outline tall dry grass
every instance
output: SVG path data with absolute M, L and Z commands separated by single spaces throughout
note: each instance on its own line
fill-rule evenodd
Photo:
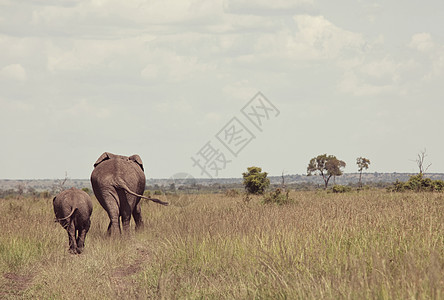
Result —
M 86 239 L 85 253 L 75 256 L 67 254 L 67 236 L 61 226 L 53 222 L 52 203 L 49 199 L 0 200 L 0 272 L 5 275 L 0 278 L 0 296 L 12 298 L 69 299 L 79 298 L 98 299 L 138 298 L 171 299 L 249 299 L 253 298 L 278 299 L 444 299 L 444 195 L 431 193 L 417 194 L 409 193 L 393 194 L 382 191 L 369 191 L 359 193 L 329 194 L 322 192 L 294 192 L 290 195 L 295 203 L 287 205 L 261 205 L 259 197 L 245 204 L 241 196 L 232 198 L 221 195 L 198 195 L 188 198 L 182 206 L 179 199 L 174 199 L 175 205 L 166 207 L 144 202 L 142 208 L 146 230 L 113 241 L 105 236 L 108 220 L 105 212 L 96 202 L 92 217 L 92 227 Z M 11 278 L 28 278 L 26 284 L 11 287 Z

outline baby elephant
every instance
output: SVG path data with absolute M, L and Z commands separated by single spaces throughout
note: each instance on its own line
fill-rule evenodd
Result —
M 73 254 L 79 254 L 83 251 L 85 238 L 91 224 L 90 217 L 92 213 L 92 202 L 90 196 L 85 192 L 76 188 L 72 188 L 59 193 L 53 200 L 53 205 L 55 216 L 55 221 L 60 223 L 67 231 L 69 239 L 69 252 Z

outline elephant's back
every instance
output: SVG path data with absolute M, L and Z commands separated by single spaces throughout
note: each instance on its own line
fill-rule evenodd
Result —
M 99 187 L 106 188 L 113 186 L 119 186 L 119 182 L 123 182 L 132 190 L 137 193 L 143 192 L 144 190 L 146 179 L 143 171 L 139 165 L 127 158 L 119 158 L 109 159 L 102 162 L 95 167 L 91 175 L 91 182 L 94 189 Z
M 75 205 L 78 211 L 75 216 L 77 225 L 78 224 L 83 224 L 88 221 L 92 213 L 93 209 L 91 198 L 87 195 L 87 197 L 83 196 L 78 198 L 78 200 Z
M 56 196 L 53 200 L 53 205 L 55 213 L 57 218 L 62 218 L 67 216 L 71 211 L 79 206 L 86 206 L 90 205 L 92 212 L 92 203 L 89 195 L 85 192 L 73 187 L 69 189 L 64 191 L 63 191 Z
M 115 159 L 111 159 L 104 161 L 97 165 L 93 170 L 91 174 L 91 182 L 94 190 L 97 187 L 113 185 L 115 180 L 114 180 L 121 171 L 123 169 L 121 164 Z
M 76 204 L 77 208 L 81 209 L 84 211 L 85 215 L 89 216 L 92 214 L 93 206 L 91 198 L 87 193 L 81 190 L 78 190 L 77 195 L 77 199 Z
M 125 172 L 121 177 L 128 187 L 134 191 L 134 192 L 139 194 L 143 194 L 145 187 L 146 182 L 146 178 L 144 173 L 140 166 L 135 163 L 135 162 L 130 161 L 129 160 L 127 168 L 126 165 L 124 169 Z M 119 170 L 121 170 L 120 167 Z

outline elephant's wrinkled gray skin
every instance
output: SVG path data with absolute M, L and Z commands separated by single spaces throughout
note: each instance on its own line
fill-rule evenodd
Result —
M 90 218 L 93 208 L 92 202 L 90 196 L 85 192 L 75 188 L 71 188 L 60 193 L 55 197 L 53 199 L 53 206 L 56 219 L 54 220 L 59 223 L 67 230 L 69 241 L 69 252 L 73 254 L 79 254 L 83 252 L 85 239 L 86 235 L 89 230 L 91 222 Z
M 120 233 L 120 217 L 122 222 L 123 232 L 129 233 L 131 215 L 133 216 L 136 226 L 136 230 L 143 228 L 143 222 L 141 213 L 140 200 L 142 198 L 148 199 L 159 204 L 168 205 L 168 203 L 155 199 L 143 196 L 146 180 L 142 161 L 138 154 L 128 157 L 105 152 L 98 159 L 94 165 L 94 169 L 91 175 L 91 182 L 94 193 L 99 202 L 108 214 L 110 221 L 108 228 L 108 234 L 114 236 Z

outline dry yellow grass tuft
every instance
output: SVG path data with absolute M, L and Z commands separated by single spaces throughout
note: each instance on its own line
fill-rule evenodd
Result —
M 288 205 L 261 205 L 259 197 L 244 203 L 242 195 L 228 197 L 221 194 L 196 195 L 186 199 L 186 203 L 166 207 L 144 202 L 142 208 L 146 230 L 120 239 L 110 239 L 105 236 L 108 219 L 102 208 L 95 203 L 91 228 L 86 240 L 85 253 L 75 256 L 67 254 L 66 232 L 54 222 L 50 199 L 0 199 L 0 297 L 73 299 L 81 297 L 91 299 L 147 298 L 164 299 L 187 298 L 246 299 L 253 298 L 352 299 L 373 298 L 392 299 L 444 299 L 444 195 L 439 193 L 388 193 L 384 191 L 367 191 L 362 193 L 329 194 L 322 192 L 292 192 L 290 197 L 296 201 Z M 11 278 L 23 278 L 24 285 L 11 286 Z

